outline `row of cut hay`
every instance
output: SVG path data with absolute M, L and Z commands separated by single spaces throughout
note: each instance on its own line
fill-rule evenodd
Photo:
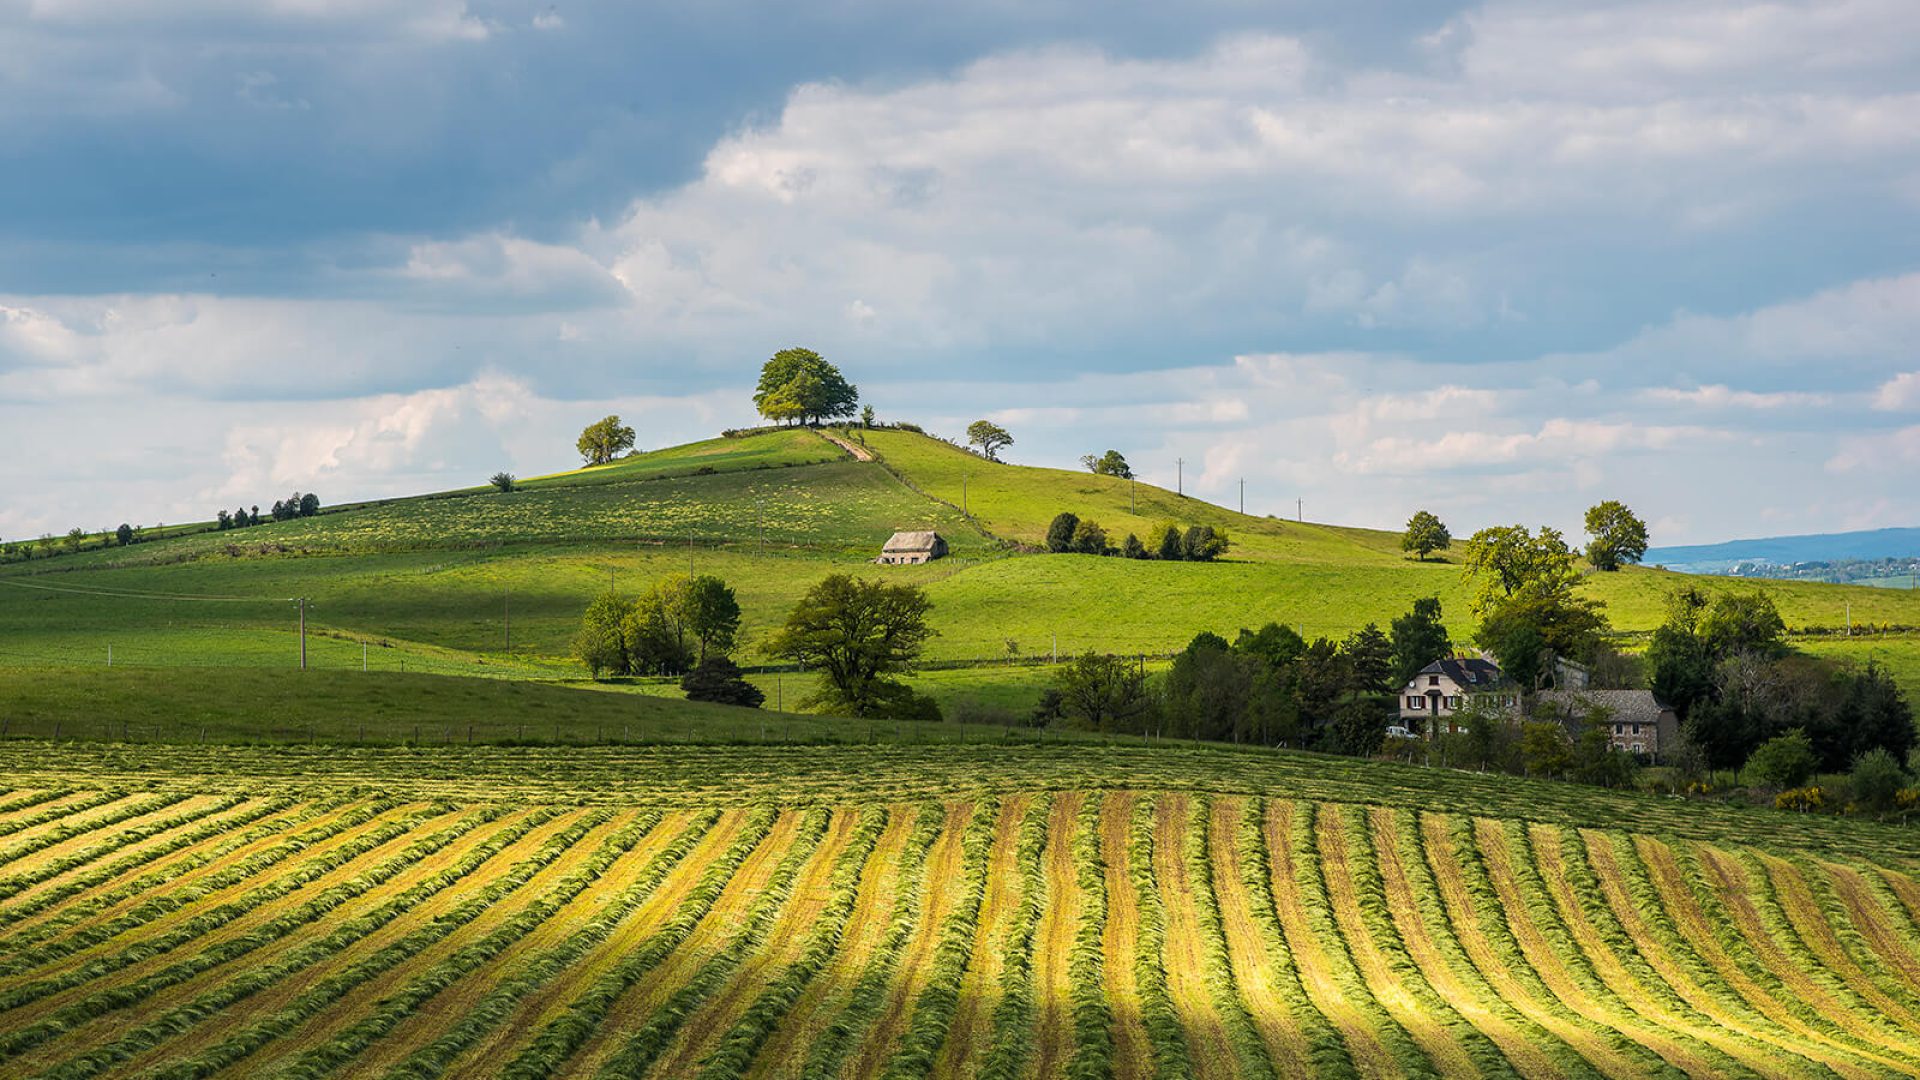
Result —
M 1212 809 L 1206 798 L 1174 794 L 1161 801 L 1156 839 L 1156 868 L 1168 927 L 1166 960 L 1172 994 L 1200 1075 L 1239 1076 L 1253 1080 L 1273 1080 L 1275 1070 L 1235 984 L 1215 893 L 1214 873 L 1207 844 L 1207 825 Z
M 419 840 L 351 879 L 326 888 L 276 917 L 160 967 L 141 956 L 139 944 L 101 962 L 64 972 L 61 977 L 22 987 L 23 992 L 52 986 L 76 991 L 70 998 L 43 992 L 11 1014 L 19 1022 L 0 1040 L 0 1060 L 10 1060 L 32 1048 L 59 1037 L 79 1037 L 94 1045 L 112 1036 L 102 1034 L 129 1009 L 149 1004 L 157 994 L 274 944 L 292 930 L 335 913 L 343 903 L 370 890 L 501 814 L 499 809 L 487 807 Z M 213 925 L 188 925 L 176 933 L 200 933 L 220 929 L 238 920 L 229 918 Z M 330 852 L 324 861 L 346 866 L 354 861 L 351 848 Z M 327 878 L 316 864 L 313 881 Z M 168 960 L 165 952 L 154 960 Z
M 1035 800 L 1021 822 L 1015 857 L 1020 882 L 1019 901 L 1007 918 L 999 947 L 1002 963 L 998 981 L 998 998 L 992 1014 L 992 1034 L 976 1074 L 989 1080 L 1018 1080 L 1035 1057 L 1036 1044 L 1040 1041 L 1035 969 L 1037 961 L 1036 950 L 1045 947 L 1039 936 L 1042 914 L 1050 907 L 1050 859 L 1056 827 L 1070 833 L 1072 804 L 1065 798 L 1050 796 Z
M 1455 939 L 1426 866 L 1420 838 L 1408 812 L 1377 806 L 1367 812 L 1365 830 L 1350 816 L 1347 839 L 1357 847 L 1363 834 L 1371 837 L 1375 880 L 1381 888 L 1392 931 L 1407 961 L 1429 986 L 1431 992 L 1487 1037 L 1519 1074 L 1532 1079 L 1598 1075 L 1596 1070 L 1545 1029 L 1531 1022 L 1498 995 L 1481 977 Z M 1376 930 L 1377 939 L 1385 941 L 1387 936 Z
M 335 1002 L 352 986 L 404 960 L 520 885 L 545 862 L 557 858 L 591 829 L 594 821 L 580 821 L 557 837 L 538 857 L 511 868 L 455 913 L 383 951 L 357 961 L 342 961 L 349 947 L 420 905 L 455 887 L 559 813 L 548 809 L 519 817 L 464 851 L 463 856 L 371 911 L 331 924 L 329 933 L 272 961 L 262 960 L 214 987 L 108 1041 L 91 1041 L 86 1051 L 47 1071 L 48 1080 L 82 1080 L 125 1062 L 141 1074 L 173 1080 L 208 1077 L 247 1058 Z M 329 975 L 316 986 L 280 1008 L 264 1006 L 254 999 L 294 975 L 326 962 Z M 212 1039 L 192 1043 L 172 1043 L 190 1032 L 209 1033 Z M 245 1005 L 237 1021 L 227 1011 Z
M 251 822 L 289 803 L 235 796 L 196 798 L 188 808 L 142 826 L 117 830 L 108 842 L 56 859 L 43 859 L 0 880 L 0 925 L 17 923 L 25 914 L 62 901 L 96 884 L 136 869 L 166 855 L 201 842 L 237 825 Z
M 1645 837 L 1639 847 L 1669 905 L 1698 913 L 1698 925 L 1711 928 L 1715 940 L 1698 944 L 1741 970 L 1742 993 L 1765 1015 L 1835 1051 L 1843 1051 L 1864 1066 L 1913 1073 L 1920 1058 L 1888 1038 L 1896 1029 L 1875 1018 L 1848 1008 L 1805 972 L 1794 970 L 1782 951 L 1781 942 L 1768 935 L 1751 897 L 1721 876 L 1716 866 L 1692 851 Z
M 1844 908 L 1850 925 L 1856 929 L 1872 953 L 1879 958 L 1890 979 L 1903 986 L 1920 987 L 1920 928 L 1916 928 L 1881 874 L 1855 865 L 1821 861 L 1817 866 L 1827 878 L 1827 887 Z
M 275 963 L 288 969 L 287 976 L 258 989 L 245 1000 L 244 1016 L 270 1018 L 247 1026 L 273 1032 L 270 1050 L 278 1058 L 311 1044 L 300 1039 L 321 1019 L 345 1011 L 348 998 L 371 984 L 421 962 L 427 951 L 464 932 L 546 871 L 586 845 L 600 829 L 612 828 L 612 811 L 576 811 L 542 813 L 504 823 L 494 834 L 443 852 L 457 857 L 457 863 L 433 859 L 408 880 L 396 879 L 382 891 L 394 895 L 393 911 L 385 905 L 356 918 L 364 926 L 391 915 L 369 932 L 354 937 L 330 918 L 324 942 L 335 950 L 304 946 L 300 951 L 319 958 L 303 967 L 292 966 L 293 955 Z M 137 1074 L 164 1061 L 196 1058 L 215 1044 L 232 1042 L 231 1022 L 202 1024 L 129 1063 L 125 1071 Z M 250 1051 L 270 1049 L 264 1043 Z M 264 955 L 254 963 L 270 962 Z
M 260 890 L 263 879 L 272 895 L 305 883 L 297 858 L 341 845 L 357 845 L 377 833 L 374 847 L 433 814 L 419 805 L 378 800 L 368 803 L 356 803 L 298 821 L 298 831 L 286 836 L 270 829 L 258 830 L 251 842 L 193 873 L 153 885 L 156 896 L 136 888 L 170 869 L 162 866 L 133 886 L 115 888 L 108 904 L 85 904 L 77 921 L 64 912 L 21 934 L 30 945 L 0 959 L 0 987 L 11 986 L 32 969 L 64 960 L 102 954 L 126 935 L 136 932 L 149 953 L 157 939 L 168 938 L 192 918 L 211 912 L 226 914 Z M 175 944 L 192 940 L 181 936 Z
M 1659 1060 L 1603 1022 L 1605 1014 L 1584 998 L 1561 992 L 1577 989 L 1567 980 L 1557 990 L 1528 962 L 1527 952 L 1502 913 L 1500 902 L 1470 841 L 1471 837 L 1462 821 L 1423 813 L 1417 823 L 1417 833 L 1439 902 L 1434 910 L 1450 929 L 1471 964 L 1499 998 L 1576 1051 L 1604 1075 L 1620 1077 L 1649 1076 L 1662 1065 Z
M 805 811 L 777 863 L 763 874 L 751 863 L 735 878 L 746 886 L 725 892 L 698 928 L 718 933 L 739 931 L 716 949 L 684 944 L 674 961 L 691 952 L 705 959 L 690 970 L 663 963 L 608 1013 L 595 1039 L 585 1044 L 587 1052 L 562 1062 L 574 1073 L 607 1077 L 643 1076 L 673 1047 L 701 1006 L 734 974 L 748 955 L 765 944 L 768 931 L 787 904 L 801 875 L 824 854 L 829 865 L 834 859 L 828 848 L 836 819 L 845 823 L 848 817 L 818 806 Z M 529 1078 L 558 1072 L 523 1056 L 508 1066 L 508 1074 Z M 615 1032 L 631 1034 L 616 1042 L 608 1036 Z M 663 1069 L 667 1076 L 685 1075 L 671 1068 Z M 595 1040 L 605 1051 L 593 1054 Z
M 351 1060 L 358 1075 L 425 1078 L 457 1072 L 453 1064 L 520 1010 L 524 1000 L 576 963 L 580 957 L 606 940 L 618 924 L 643 906 L 717 831 L 735 839 L 744 816 L 735 815 L 729 828 L 717 810 L 690 816 L 667 844 L 656 848 L 652 840 L 674 824 L 656 811 L 646 814 L 602 844 L 587 861 L 507 919 L 443 957 L 367 1010 L 368 1016 L 338 1034 L 326 1046 L 305 1051 L 274 1073 L 295 1080 L 321 1077 Z M 553 924 L 632 850 L 653 850 L 644 868 L 592 918 L 568 927 L 562 942 L 504 969 L 497 962 L 540 929 Z M 450 988 L 478 988 L 484 995 L 460 999 Z M 409 1025 L 424 1031 L 425 1044 L 402 1029 Z M 369 1060 L 368 1047 L 384 1048 L 384 1056 Z M 493 980 L 475 978 L 481 970 L 499 973 Z
M 1127 862 L 1137 921 L 1132 969 L 1154 1075 L 1161 1080 L 1195 1076 L 1195 1069 L 1179 1010 L 1174 1000 L 1165 964 L 1167 935 L 1165 907 L 1158 889 L 1156 860 L 1158 803 L 1150 798 L 1135 803 L 1128 836 Z
M 687 820 L 663 850 L 635 852 L 645 865 L 608 904 L 592 893 L 578 896 L 479 959 L 460 978 L 436 989 L 431 1008 L 403 1021 L 371 1048 L 358 1067 L 370 1075 L 424 1075 L 416 1067 L 455 1074 L 473 1070 L 476 1062 L 500 1062 L 541 1017 L 555 1013 L 583 985 L 666 923 L 702 879 L 707 865 L 741 841 L 743 833 L 752 829 L 755 843 L 764 838 L 776 817 L 770 808 L 705 811 Z M 657 837 L 640 847 L 651 850 Z
M 1114 1074 L 1115 1013 L 1108 1003 L 1105 945 L 1107 936 L 1108 870 L 1103 852 L 1102 823 L 1106 800 L 1089 794 L 1080 799 L 1073 826 L 1072 856 L 1077 912 L 1067 969 L 1073 1038 L 1072 1057 L 1065 1063 L 1065 1074 L 1075 1080 L 1093 1080 Z M 1042 1078 L 1052 1078 L 1053 1072 L 1042 1072 Z
M 1271 891 L 1271 861 L 1265 844 L 1260 801 L 1228 796 L 1214 801 L 1207 825 L 1215 902 L 1234 985 L 1277 1074 L 1290 1080 L 1308 1077 L 1350 1077 L 1358 1075 L 1338 1033 L 1310 1000 L 1287 948 Z
M 103 868 L 64 883 L 60 889 L 18 900 L 0 915 L 0 947 L 13 952 L 73 933 L 113 936 L 102 927 L 148 925 L 133 920 L 153 919 L 203 898 L 216 890 L 266 868 L 291 852 L 259 858 L 275 840 L 350 814 L 352 804 L 276 801 L 264 815 L 205 826 L 151 859 Z
M 1352 828 L 1359 822 L 1357 807 L 1327 804 L 1316 807 L 1314 839 L 1333 918 L 1356 968 L 1373 998 L 1408 1032 L 1443 1078 L 1474 1076 L 1491 1067 L 1495 1074 L 1511 1072 L 1506 1062 L 1446 1004 L 1438 1000 L 1402 950 L 1393 950 L 1397 942 L 1385 904 L 1384 892 L 1366 844 L 1352 844 Z
M 1270 867 L 1269 882 L 1275 910 L 1308 997 L 1342 1035 L 1362 1076 L 1433 1075 L 1432 1065 L 1404 1029 L 1372 999 L 1333 918 L 1314 838 L 1313 805 L 1274 800 L 1267 804 L 1264 828 Z
M 1138 954 L 1139 917 L 1131 864 L 1130 841 L 1137 797 L 1131 792 L 1115 792 L 1104 801 L 1099 820 L 1099 844 L 1104 866 L 1103 887 L 1107 902 L 1102 944 L 1102 962 L 1112 1015 L 1112 1063 L 1115 1075 L 1130 1080 L 1139 1080 L 1152 1074 L 1153 1057 L 1145 1024 L 1145 1009 L 1134 977 Z
M 989 1047 L 991 1016 L 996 1009 L 1007 953 L 1003 943 L 1015 912 L 1022 839 L 1044 822 L 1034 817 L 1041 800 L 1017 795 L 1003 802 L 986 866 L 982 892 L 974 922 L 971 950 L 952 988 L 952 1011 L 947 1030 L 939 1034 L 938 1053 L 931 1075 L 939 1080 L 976 1073 L 981 1053 Z
M 1529 959 L 1548 981 L 1573 983 L 1567 1002 L 1658 1055 L 1668 1066 L 1688 1074 L 1749 1075 L 1735 1043 L 1716 1037 L 1710 1027 L 1692 1024 L 1656 981 L 1635 978 L 1639 959 L 1629 938 L 1608 939 L 1605 920 L 1595 921 L 1591 911 L 1570 899 L 1566 869 L 1551 864 L 1543 876 L 1522 828 L 1509 828 L 1503 823 L 1480 819 L 1470 826 L 1483 866 L 1509 920 L 1519 933 Z
M 989 884 L 989 866 L 1003 828 L 1002 819 L 1013 811 L 990 799 L 981 802 L 963 835 L 958 879 L 948 883 L 954 895 L 931 943 L 931 950 L 917 992 L 913 995 L 911 1009 L 896 1039 L 869 1039 L 870 1049 L 886 1062 L 880 1074 L 888 1080 L 924 1078 L 933 1071 L 958 1009 L 961 983 L 974 956 L 982 907 Z M 863 1066 L 874 1057 L 862 1056 Z
M 746 827 L 724 853 L 701 868 L 701 878 L 665 924 L 630 951 L 612 952 L 596 964 L 591 957 L 563 981 L 563 985 L 579 985 L 580 977 L 590 976 L 584 988 L 535 1028 L 530 1039 L 508 1060 L 483 1055 L 481 1060 L 501 1062 L 499 1075 L 519 1080 L 548 1076 L 567 1062 L 598 1033 L 611 1010 L 632 987 L 662 963 L 666 962 L 698 927 L 730 888 L 734 897 L 751 890 L 751 882 L 765 879 L 776 853 L 783 851 L 800 831 L 802 815 L 763 808 L 752 813 Z
M 125 790 L 105 790 L 76 792 L 56 800 L 32 803 L 29 809 L 0 821 L 0 837 L 15 836 L 57 824 L 88 812 L 136 797 Z
M 860 962 L 851 989 L 831 1002 L 820 1002 L 815 1011 L 828 1019 L 811 1039 L 797 1033 L 788 1044 L 794 1051 L 780 1056 L 761 1055 L 765 1075 L 837 1078 L 862 1036 L 886 1017 L 896 998 L 905 995 L 904 980 L 896 980 L 904 957 L 912 958 L 920 940 L 932 940 L 926 929 L 933 919 L 921 919 L 923 910 L 932 912 L 944 885 L 959 870 L 962 856 L 962 835 L 974 810 L 969 805 L 924 804 L 901 851 L 887 921 L 864 961 Z
M 1767 907 L 1789 948 L 1802 949 L 1860 1005 L 1896 1025 L 1901 1042 L 1911 1047 L 1920 1031 L 1920 1013 L 1916 1012 L 1915 984 L 1905 982 L 1883 963 L 1883 959 L 1847 917 L 1847 909 L 1834 894 L 1832 883 L 1822 875 L 1787 860 L 1757 852 L 1717 853 L 1716 857 L 1734 864 L 1736 874 L 1771 887 L 1771 902 Z
M 828 886 L 849 847 L 869 837 L 855 827 L 864 819 L 857 811 L 815 808 L 800 820 L 798 834 L 767 874 L 739 875 L 694 933 L 664 962 L 617 1002 L 606 1023 L 570 1065 L 570 1071 L 581 1074 L 597 1073 L 614 1058 L 628 1064 L 612 1066 L 613 1074 L 638 1074 L 640 1063 L 658 1063 L 659 1072 L 672 1077 L 692 1072 L 762 984 L 770 966 L 797 952 L 818 905 L 814 898 Z M 633 1033 L 624 1041 L 615 1034 Z
M 813 930 L 777 977 L 767 982 L 701 1063 L 700 1076 L 720 1080 L 746 1074 L 757 1055 L 820 976 L 847 949 L 849 925 L 874 879 L 885 870 L 880 845 L 887 836 L 904 837 L 905 811 L 875 807 L 862 811 L 855 833 L 836 862 L 828 894 L 818 907 L 786 917 L 794 925 L 790 940 L 802 941 L 801 930 L 810 924 Z
M 75 797 L 80 791 L 76 787 L 61 786 L 40 788 L 8 788 L 4 796 L 0 796 L 0 828 L 24 813 L 34 812 L 36 808 L 42 808 L 59 800 Z
M 18 1022 L 14 1012 L 136 965 L 160 960 L 241 917 L 260 903 L 292 894 L 336 868 L 409 833 L 427 814 L 420 812 L 390 818 L 369 814 L 360 827 L 341 830 L 341 840 L 275 881 L 235 901 L 189 909 L 183 905 L 165 913 L 181 917 L 148 921 L 134 914 L 13 954 L 2 966 L 13 969 L 0 992 L 0 1013 L 10 1022 Z M 110 952 L 106 947 L 134 930 L 134 940 Z
M 568 1074 L 589 1076 L 633 1034 L 660 1018 L 655 1034 L 669 1041 L 684 1028 L 685 1010 L 704 998 L 709 986 L 704 985 L 698 993 L 687 988 L 697 973 L 708 973 L 713 958 L 724 955 L 736 929 L 760 909 L 760 900 L 790 872 L 800 874 L 833 835 L 836 815 L 824 806 L 784 812 L 766 841 L 742 865 L 678 943 L 606 1006 L 602 1021 L 584 1039 L 565 1063 Z M 668 1003 L 674 1005 L 672 1020 L 657 1015 Z M 667 1047 L 656 1043 L 648 1053 L 657 1055 Z M 838 815 L 844 838 L 846 815 Z M 709 973 L 710 981 L 724 977 Z
M 46 879 L 46 867 L 75 868 L 105 856 L 122 846 L 147 837 L 156 825 L 164 827 L 179 819 L 182 809 L 205 811 L 222 803 L 218 796 L 194 796 L 181 792 L 130 798 L 75 820 L 68 820 L 19 837 L 0 848 L 0 865 L 8 874 L 5 883 L 12 888 L 0 891 L 0 899 L 14 895 L 27 884 Z M 231 797 L 223 805 L 230 806 L 236 800 Z
M 755 1078 L 799 1076 L 810 1049 L 817 1051 L 832 1022 L 836 995 L 861 979 L 873 961 L 889 928 L 888 914 L 897 902 L 901 888 L 914 888 L 912 877 L 938 832 L 943 811 L 932 803 L 917 810 L 905 804 L 892 806 L 867 868 L 860 878 L 852 909 L 822 972 L 807 981 L 750 1060 L 745 1075 Z
M 1091 1055 L 1111 1059 L 1110 1012 L 1106 1007 L 1099 965 L 1099 946 L 1105 911 L 1089 919 L 1089 881 L 1096 890 L 1101 871 L 1097 843 L 1097 800 L 1084 792 L 1070 791 L 1054 795 L 1045 842 L 1042 889 L 1046 898 L 1036 932 L 1034 967 L 1036 1009 L 1032 1074 L 1040 1080 L 1054 1080 L 1064 1074 L 1080 1048 L 1078 1012 L 1081 1005 L 1081 941 L 1090 943 L 1084 957 L 1092 964 L 1089 983 L 1100 989 L 1095 1012 L 1086 1025 L 1091 1035 Z
M 304 951 L 313 941 L 333 937 L 337 925 L 362 925 L 366 913 L 385 911 L 394 897 L 410 894 L 418 882 L 437 882 L 449 887 L 459 880 L 444 877 L 441 872 L 465 860 L 472 851 L 489 846 L 502 828 L 508 830 L 509 843 L 558 815 L 556 808 L 514 811 L 502 806 L 491 806 L 448 820 L 429 820 L 408 837 L 398 838 L 282 899 L 249 912 L 196 944 L 201 956 L 211 952 L 243 955 L 249 971 L 278 968 L 282 957 Z M 96 1022 L 89 1037 L 97 1041 L 116 1039 L 124 1028 L 141 1023 L 143 1017 L 168 1011 L 230 975 L 227 966 L 217 965 L 153 993 L 139 1005 Z M 121 973 L 121 979 L 144 980 L 153 971 L 136 966 Z M 240 954 L 236 942 L 249 940 L 262 942 Z M 345 959 L 332 951 L 317 954 L 332 964 Z M 358 943 L 362 935 L 341 940 L 341 950 Z M 368 932 L 383 930 L 391 920 L 382 920 Z M 419 901 L 429 903 L 441 892 L 434 890 Z M 304 910 L 313 917 L 294 922 Z M 269 938 L 260 933 L 268 926 L 274 931 Z

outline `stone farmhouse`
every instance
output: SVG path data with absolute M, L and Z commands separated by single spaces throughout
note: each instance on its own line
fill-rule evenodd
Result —
M 1678 717 L 1673 708 L 1659 701 L 1650 690 L 1621 690 L 1583 689 L 1542 691 L 1536 698 L 1535 712 L 1572 728 L 1596 714 L 1604 714 L 1603 722 L 1609 730 L 1609 741 L 1615 749 L 1656 758 L 1673 746 L 1678 737 Z
M 881 554 L 874 562 L 883 565 L 913 565 L 925 563 L 948 554 L 947 542 L 935 531 L 902 531 L 894 533 L 884 546 Z
M 1465 731 L 1464 721 L 1456 723 L 1456 715 L 1469 709 L 1498 712 L 1513 717 L 1519 716 L 1521 688 L 1503 674 L 1496 664 L 1483 658 L 1443 658 L 1424 667 L 1402 688 L 1399 705 L 1400 722 L 1412 731 L 1424 731 L 1428 737 Z

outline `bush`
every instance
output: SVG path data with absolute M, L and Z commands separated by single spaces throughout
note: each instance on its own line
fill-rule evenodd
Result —
M 1747 766 L 1753 777 L 1763 785 L 1787 789 L 1800 787 L 1813 776 L 1817 761 L 1811 742 L 1804 729 L 1795 728 L 1764 743 L 1748 758 Z
M 1815 786 L 1782 791 L 1774 800 L 1775 809 L 1803 812 L 1815 811 L 1821 809 L 1825 802 L 1824 794 L 1821 788 Z
M 1129 559 L 1147 559 L 1149 555 L 1144 545 L 1134 533 L 1128 533 L 1124 541 L 1121 550 L 1122 555 Z
M 1078 516 L 1070 512 L 1061 512 L 1055 516 L 1049 526 L 1046 538 L 1046 548 L 1051 553 L 1064 553 L 1074 550 L 1074 541 L 1079 522 Z
M 489 479 L 490 484 L 503 493 L 512 492 L 515 488 L 517 480 L 513 473 L 501 471 L 492 475 Z
M 1859 755 L 1855 760 L 1850 777 L 1852 800 L 1862 808 L 1877 812 L 1884 812 L 1894 808 L 1899 794 L 1909 781 L 1909 777 L 1892 754 L 1881 748 L 1876 748 Z
M 724 704 L 750 708 L 760 708 L 764 701 L 764 692 L 744 679 L 741 669 L 727 656 L 715 654 L 701 661 L 680 681 L 688 700 Z

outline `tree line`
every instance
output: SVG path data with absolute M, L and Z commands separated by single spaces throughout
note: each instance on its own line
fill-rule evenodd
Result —
M 1060 512 L 1050 522 L 1045 541 L 1046 550 L 1053 554 L 1069 553 L 1124 557 L 1129 559 L 1212 562 L 1231 549 L 1230 539 L 1226 531 L 1209 525 L 1194 525 L 1183 529 L 1171 522 L 1162 523 L 1150 531 L 1151 545 L 1130 532 L 1119 545 L 1113 544 L 1104 528 L 1090 519 L 1084 519 L 1071 512 Z

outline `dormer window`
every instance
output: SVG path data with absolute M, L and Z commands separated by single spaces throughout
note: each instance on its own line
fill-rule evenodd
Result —
M 1440 685 L 1440 677 L 1437 675 L 1430 675 L 1428 678 L 1428 686 L 1436 687 Z

